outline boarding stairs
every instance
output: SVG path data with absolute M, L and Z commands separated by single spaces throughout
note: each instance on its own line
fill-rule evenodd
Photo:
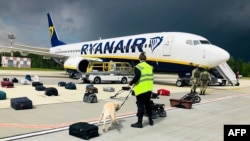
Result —
M 215 67 L 215 69 L 223 78 L 227 80 L 228 84 L 232 84 L 230 85 L 235 86 L 237 84 L 237 80 L 235 74 L 227 63 L 228 62 L 225 62 Z

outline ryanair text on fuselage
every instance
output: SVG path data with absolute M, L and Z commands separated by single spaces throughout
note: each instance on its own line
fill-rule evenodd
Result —
M 83 44 L 81 50 L 81 54 L 107 54 L 105 53 L 114 54 L 118 52 L 118 51 L 121 53 L 132 53 L 136 52 L 136 48 L 139 52 L 143 52 L 143 47 L 147 40 L 147 38 L 136 38 L 134 39 L 130 39 L 126 41 L 125 40 L 113 41 L 102 42 L 92 43 L 87 43 Z M 150 38 L 149 41 L 152 53 L 162 42 L 163 38 L 164 37 L 161 37 L 157 36 L 159 37 Z

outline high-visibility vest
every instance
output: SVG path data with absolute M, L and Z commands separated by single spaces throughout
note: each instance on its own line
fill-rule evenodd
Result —
M 135 96 L 139 95 L 146 92 L 154 90 L 153 89 L 153 67 L 146 63 L 147 62 L 142 62 L 137 65 L 136 64 L 136 68 L 138 68 L 139 69 L 141 73 L 141 77 L 140 78 L 137 82 L 138 83 L 135 83 L 133 90 L 134 90 Z

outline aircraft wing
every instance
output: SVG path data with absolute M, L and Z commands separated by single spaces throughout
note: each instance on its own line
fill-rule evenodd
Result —
M 15 44 L 14 47 L 4 46 L 0 46 L 0 51 L 2 52 L 6 52 L 17 51 L 21 53 L 21 55 L 26 56 L 29 54 L 33 54 L 42 55 L 48 57 L 56 58 L 61 59 L 67 59 L 68 57 L 68 56 L 56 54 L 55 53 L 51 53 L 49 52 L 49 48 L 39 47 L 35 47 L 31 46 L 21 45 Z

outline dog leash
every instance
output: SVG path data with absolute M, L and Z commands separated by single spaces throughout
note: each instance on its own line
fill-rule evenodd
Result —
M 125 103 L 129 96 L 132 92 L 133 90 L 133 86 L 130 90 L 129 94 L 127 96 L 121 105 L 120 108 L 121 110 L 121 108 L 124 104 Z

